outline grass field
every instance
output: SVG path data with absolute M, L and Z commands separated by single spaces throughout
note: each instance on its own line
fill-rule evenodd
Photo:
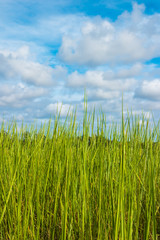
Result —
M 95 116 L 94 112 L 88 115 L 85 109 L 82 132 L 76 124 L 76 114 L 72 114 L 68 120 L 61 124 L 58 114 L 52 130 L 51 122 L 42 126 L 37 132 L 32 126 L 28 133 L 23 126 L 18 132 L 16 123 L 1 126 L 0 139 L 0 239 L 12 239 L 16 240 L 33 239 L 49 239 L 62 240 L 69 239 L 73 240 L 84 239 L 109 240 L 156 239 L 160 238 L 160 144 L 159 123 L 151 125 L 143 115 L 141 123 L 138 117 L 128 116 L 125 121 L 122 113 L 121 128 L 114 124 L 107 128 L 105 116 L 102 114 L 97 117 L 96 132 L 94 130 Z

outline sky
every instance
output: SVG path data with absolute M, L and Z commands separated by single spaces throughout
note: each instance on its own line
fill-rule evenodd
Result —
M 86 90 L 89 112 L 95 107 L 97 110 L 101 108 L 108 122 L 112 121 L 117 122 L 121 120 L 122 96 L 123 91 L 124 114 L 131 110 L 133 114 L 144 114 L 146 119 L 151 118 L 152 112 L 156 121 L 159 121 L 160 111 L 160 5 L 158 0 L 139 1 L 119 0 L 114 0 L 110 1 L 104 0 L 61 0 L 57 1 L 45 0 L 0 0 L 0 118 L 0 122 L 4 121 L 10 121 L 13 117 L 19 123 L 23 122 L 30 124 L 36 121 L 40 123 L 48 120 L 57 113 L 57 107 L 61 112 L 62 119 L 65 119 L 69 109 L 72 111 L 77 108 L 77 121 L 81 119 L 83 115 L 84 97 L 84 91 Z

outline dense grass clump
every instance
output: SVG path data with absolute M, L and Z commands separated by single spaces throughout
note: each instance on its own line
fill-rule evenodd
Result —
M 72 116 L 61 125 L 57 117 L 52 130 L 50 122 L 38 131 L 32 129 L 28 132 L 22 127 L 18 132 L 16 124 L 5 127 L 2 123 L 0 134 L 0 239 L 13 239 L 17 240 L 32 239 L 49 239 L 62 240 L 69 239 L 73 240 L 84 239 L 114 240 L 123 239 L 134 240 L 143 239 L 157 239 L 160 234 L 160 161 L 159 124 L 150 126 L 149 121 L 142 118 L 141 124 L 138 117 L 133 119 L 132 115 L 124 121 L 123 114 L 121 128 L 114 124 L 108 128 L 103 114 L 97 118 L 96 134 L 94 130 L 95 113 L 88 115 L 85 111 L 82 133 L 76 125 L 76 114 Z

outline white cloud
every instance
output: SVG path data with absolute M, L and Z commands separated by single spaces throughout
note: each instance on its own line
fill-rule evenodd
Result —
M 16 77 L 17 76 L 19 76 L 19 78 L 26 82 L 28 82 L 37 85 L 41 85 L 45 86 L 52 85 L 53 83 L 52 75 L 53 73 L 53 69 L 47 66 L 43 66 L 42 64 L 36 63 L 29 61 L 13 59 L 9 61 L 12 68 L 13 69 L 14 69 Z
M 104 78 L 109 80 L 110 79 L 119 79 L 132 78 L 136 77 L 141 74 L 142 71 L 144 67 L 145 66 L 139 63 L 133 65 L 129 68 L 125 68 L 124 66 L 119 69 L 118 70 L 114 68 L 114 72 L 113 70 L 109 70 L 104 72 Z
M 57 103 L 53 103 L 49 104 L 46 108 L 46 111 L 51 114 L 56 114 L 58 109 L 58 113 L 60 112 L 61 117 L 63 117 L 67 116 L 68 112 L 73 110 L 73 106 L 72 106 L 68 104 Z
M 95 66 L 108 63 L 109 64 L 114 63 L 112 64 L 122 63 L 126 64 L 135 62 L 140 61 L 145 61 L 155 57 L 159 56 L 160 48 L 159 41 L 160 43 L 160 35 L 159 28 L 160 14 L 154 14 L 150 16 L 144 14 L 144 5 L 139 5 L 135 3 L 133 5 L 133 11 L 130 13 L 126 11 L 118 18 L 116 22 L 109 22 L 108 20 L 102 19 L 99 17 L 93 18 L 84 23 L 83 27 L 81 27 L 81 35 L 74 38 L 68 34 L 63 37 L 62 44 L 59 50 L 59 55 L 61 59 L 70 64 L 87 65 L 91 66 Z
M 25 60 L 29 58 L 30 58 L 31 55 L 29 46 L 25 45 L 23 45 L 23 46 L 17 49 L 17 52 L 15 49 L 15 51 L 7 49 L 1 49 L 0 52 L 5 58 L 22 59 Z
M 71 14 L 65 14 L 61 15 L 54 15 L 40 19 L 37 23 L 37 25 L 34 29 L 34 33 L 38 38 L 48 42 L 55 42 L 60 39 L 61 39 L 62 36 L 67 34 L 73 37 L 77 37 L 80 36 L 79 27 L 83 26 L 83 25 L 89 18 L 85 16 L 82 14 L 75 14 L 77 15 Z M 47 37 L 50 36 L 50 38 Z M 79 26 L 78 28 L 76 27 Z
M 125 70 L 120 70 L 119 72 L 115 73 L 112 71 L 105 72 L 101 71 L 88 71 L 84 74 L 81 74 L 76 71 L 69 75 L 68 78 L 68 85 L 72 87 L 92 87 L 90 88 L 96 87 L 113 91 L 132 90 L 134 86 L 135 88 L 136 82 L 135 78 L 132 77 L 133 73 L 131 68 L 131 71 L 127 70 L 123 69 Z M 124 78 L 124 77 L 128 77 L 129 78 Z
M 141 86 L 140 87 L 139 89 L 138 87 L 135 93 L 135 97 L 145 98 L 156 101 L 160 101 L 160 79 L 155 79 L 151 81 L 143 81 Z
M 160 102 L 159 77 L 160 70 L 153 64 L 144 65 L 143 62 L 152 58 L 160 55 L 160 32 L 159 30 L 160 14 L 146 15 L 144 11 L 144 5 L 139 5 L 133 2 L 133 12 L 126 11 L 118 17 L 116 21 L 110 21 L 106 18 L 85 16 L 82 14 L 67 14 L 45 15 L 37 16 L 34 22 L 24 24 L 15 22 L 8 24 L 4 21 L 0 23 L 1 32 L 0 47 L 0 79 L 1 83 L 0 94 L 0 108 L 1 112 L 8 112 L 7 118 L 13 114 L 15 114 L 19 120 L 23 119 L 29 122 L 36 118 L 48 118 L 49 114 L 56 114 L 58 108 L 59 112 L 62 104 L 61 116 L 66 117 L 71 103 L 71 111 L 76 104 L 77 106 L 77 115 L 82 117 L 83 113 L 83 106 L 84 88 L 86 86 L 88 102 L 88 107 L 93 110 L 94 104 L 98 110 L 102 106 L 103 111 L 109 116 L 113 117 L 115 121 L 120 118 L 121 112 L 121 102 L 122 90 L 124 94 L 124 109 L 133 109 L 138 112 L 144 109 L 146 113 L 153 108 L 159 117 Z M 111 3 L 110 7 L 115 6 L 119 12 L 121 5 L 117 0 Z M 67 63 L 65 68 L 61 60 Z M 60 47 L 58 55 L 56 55 L 59 45 Z M 71 67 L 69 64 L 75 64 Z M 57 106 L 57 101 L 60 101 Z
M 31 104 L 31 101 L 36 98 L 39 97 L 41 97 L 47 94 L 48 91 L 47 90 L 43 88 L 39 88 L 30 86 L 30 87 L 27 86 L 22 83 L 20 83 L 16 85 L 8 84 L 1 84 L 0 93 L 0 106 L 15 107 L 23 107 L 28 104 Z
M 94 86 L 96 84 L 100 85 L 103 81 L 103 72 L 101 71 L 88 71 L 84 74 L 81 74 L 76 71 L 72 73 L 68 76 L 68 85 L 74 87 L 83 87 L 89 84 L 90 86 Z
M 87 96 L 89 99 L 90 100 L 97 100 L 110 99 L 114 99 L 120 97 L 120 92 L 118 91 L 106 91 L 100 88 L 97 89 L 89 90 L 88 89 Z
M 14 41 L 14 45 L 16 42 L 20 42 L 24 44 L 26 42 L 29 44 L 36 44 L 40 47 L 43 47 L 47 45 L 52 45 L 52 50 L 56 45 L 56 51 L 57 49 L 57 44 L 59 45 L 61 41 L 62 36 L 67 34 L 73 37 L 79 36 L 80 35 L 79 28 L 76 27 L 78 26 L 82 26 L 86 20 L 90 18 L 81 14 L 53 14 L 52 12 L 52 15 L 43 16 L 43 15 L 34 20 L 32 24 L 20 24 L 13 22 L 11 23 L 13 24 L 8 24 L 5 22 L 0 22 L 0 26 L 2 30 L 1 32 L 1 36 L 0 43 L 2 44 L 3 39 L 7 40 L 7 42 Z M 10 44 L 5 41 L 2 45 Z
M 57 66 L 54 68 L 39 63 L 32 60 L 30 60 L 30 54 L 29 49 L 27 46 L 23 46 L 25 47 L 22 47 L 16 51 L 10 51 L 6 50 L 0 51 L 0 76 L 2 80 L 9 79 L 7 80 L 13 79 L 11 78 L 16 79 L 36 85 L 47 86 L 49 86 L 55 84 L 57 80 L 62 79 L 66 77 L 67 72 L 66 68 L 60 67 L 62 66 Z

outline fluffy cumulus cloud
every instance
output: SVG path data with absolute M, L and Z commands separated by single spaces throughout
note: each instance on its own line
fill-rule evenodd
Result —
M 155 101 L 160 101 L 160 79 L 155 79 L 151 81 L 143 81 L 142 85 L 138 88 L 137 89 L 135 93 L 135 97 L 144 98 Z
M 49 86 L 54 85 L 56 81 L 60 79 L 65 77 L 67 70 L 61 66 L 57 66 L 54 68 L 51 67 L 32 60 L 30 54 L 28 46 L 24 46 L 22 47 L 16 51 L 10 51 L 2 50 L 0 52 L 0 79 L 3 80 L 10 80 L 12 79 L 19 80 L 32 84 L 39 86 Z
M 97 89 L 95 90 L 96 89 L 92 90 L 88 90 L 87 95 L 90 101 L 101 100 L 112 99 L 116 99 L 120 97 L 120 92 L 115 90 L 114 91 L 110 91 L 104 90 L 100 88 Z
M 84 88 L 86 90 L 88 101 L 88 109 L 97 108 L 101 106 L 110 120 L 114 120 L 121 119 L 121 97 L 123 91 L 124 106 L 124 110 L 131 109 L 135 112 L 141 113 L 142 108 L 149 116 L 149 110 L 153 109 L 158 112 L 160 108 L 160 78 L 159 80 L 160 68 L 151 60 L 160 57 L 160 29 L 159 27 L 160 17 L 159 13 L 146 14 L 144 4 L 133 3 L 131 12 L 125 11 L 114 20 L 99 16 L 91 16 L 82 12 L 76 13 L 72 13 L 48 14 L 36 16 L 35 21 L 31 22 L 16 21 L 10 24 L 0 22 L 0 31 L 1 35 L 0 44 L 0 111 L 8 116 L 16 114 L 18 120 L 27 118 L 30 123 L 34 119 L 46 119 L 55 114 L 61 110 L 61 116 L 65 118 L 70 108 L 71 112 L 77 105 L 77 115 L 81 117 L 83 113 Z
M 61 117 L 66 117 L 68 113 L 72 111 L 73 110 L 73 106 L 69 105 L 70 104 L 56 103 L 52 103 L 50 104 L 46 107 L 46 111 L 50 114 L 52 115 L 56 115 L 58 111 L 58 114 L 59 112 Z
M 97 70 L 88 71 L 84 74 L 81 74 L 76 71 L 69 75 L 68 78 L 68 85 L 72 87 L 86 87 L 99 88 L 111 91 L 120 91 L 124 90 L 128 91 L 132 89 L 133 91 L 133 88 L 136 84 L 136 79 L 134 78 L 134 74 L 132 74 L 132 68 L 131 71 L 123 69 L 125 71 L 121 70 L 116 73 L 115 73 L 112 71 L 95 71 Z
M 37 88 L 32 86 L 26 86 L 26 85 L 22 83 L 18 83 L 17 85 L 14 85 L 10 83 L 11 84 L 1 84 L 0 93 L 0 107 L 4 107 L 5 106 L 17 108 L 21 107 L 25 107 L 27 105 L 31 104 L 34 99 L 41 97 L 47 94 L 48 91 L 45 89 L 41 87 Z
M 107 20 L 100 17 L 96 17 L 89 20 L 80 28 L 81 34 L 78 36 L 74 37 L 67 35 L 63 36 L 62 44 L 59 50 L 59 55 L 61 59 L 70 64 L 86 65 L 91 66 L 95 66 L 103 64 L 116 64 L 118 63 L 123 64 L 134 63 L 138 61 L 145 61 L 155 57 L 159 57 L 160 47 L 159 43 L 160 39 L 159 23 L 160 21 L 160 14 L 146 15 L 144 12 L 145 8 L 144 5 L 138 5 L 137 3 L 133 3 L 133 11 L 130 13 L 126 11 L 122 14 L 119 17 L 115 22 L 111 22 Z

